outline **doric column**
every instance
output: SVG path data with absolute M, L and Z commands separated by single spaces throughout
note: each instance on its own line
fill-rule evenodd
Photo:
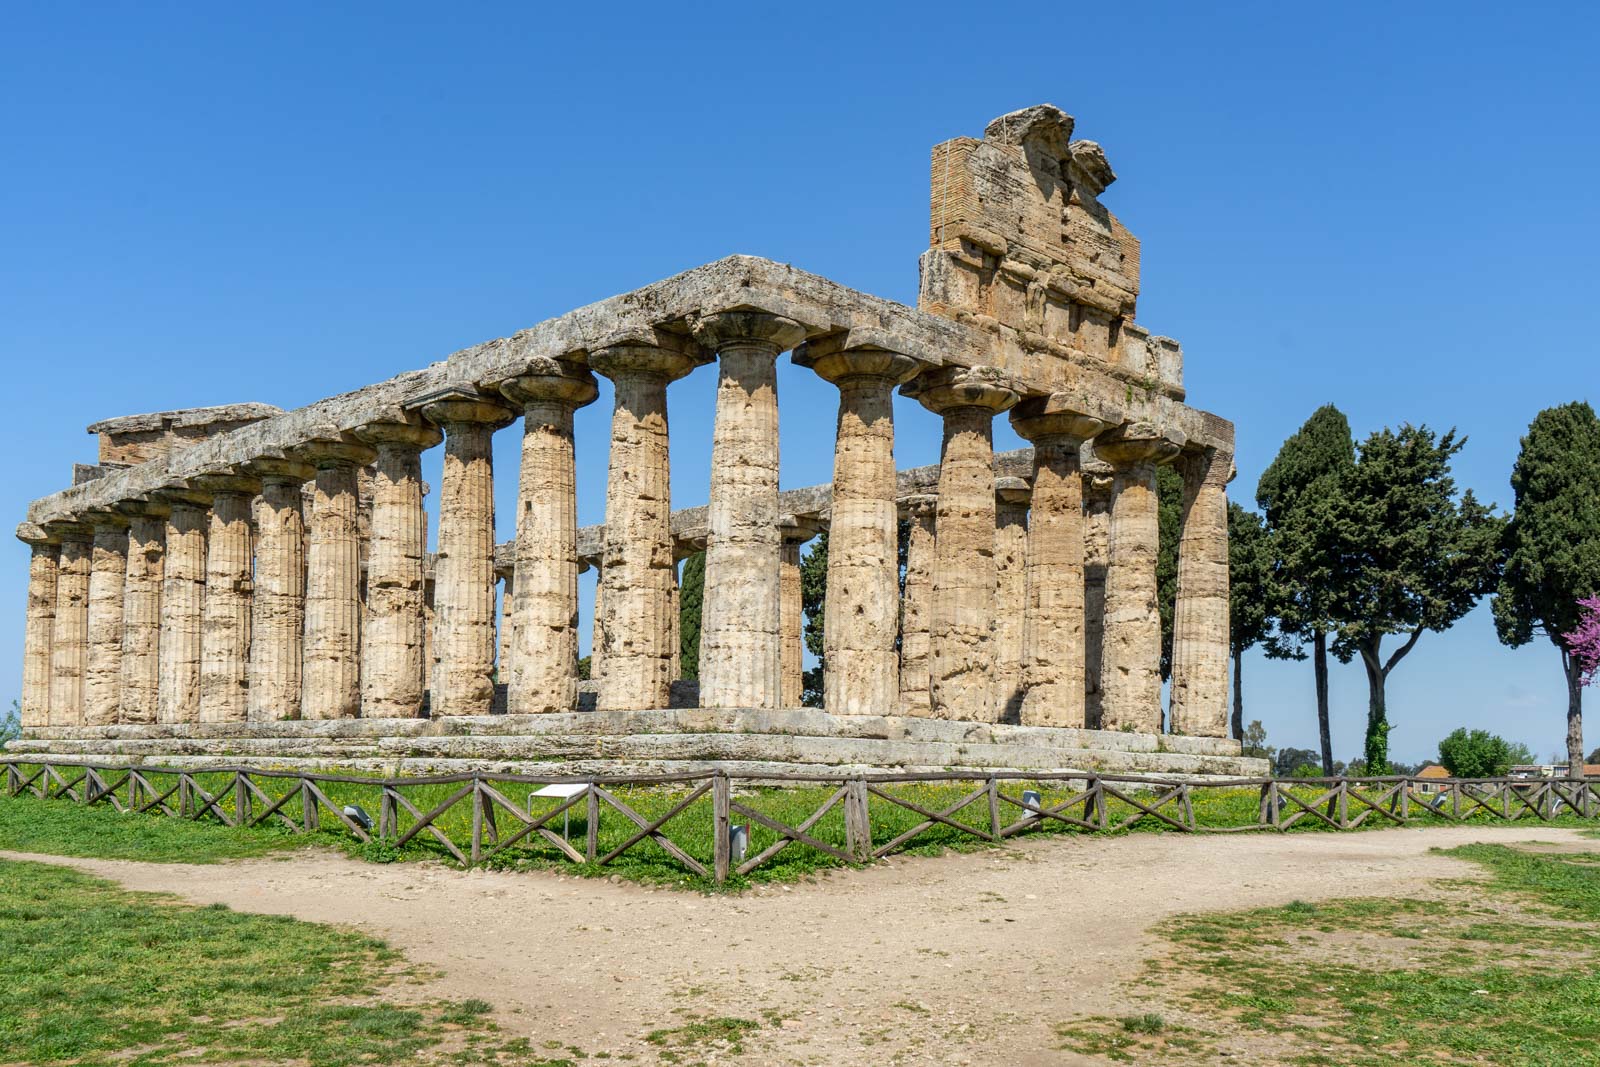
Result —
M 360 549 L 358 468 L 376 458 L 372 449 L 351 439 L 327 439 L 312 441 L 296 448 L 296 458 L 316 466 L 308 528 L 301 717 L 308 720 L 354 718 L 360 715 Z
M 61 523 L 51 525 L 61 545 L 51 646 L 52 655 L 49 706 L 49 725 L 53 727 L 71 727 L 83 724 L 85 678 L 87 662 L 88 593 L 92 558 L 92 528 L 86 524 Z
M 247 717 L 251 722 L 300 719 L 301 713 L 306 596 L 307 549 L 303 486 L 317 475 L 313 465 L 284 457 L 269 457 L 252 461 L 249 469 L 262 480 L 261 499 L 257 514 L 255 587 L 252 598 L 252 640 L 248 672 L 249 686 Z
M 1103 714 L 1103 659 L 1105 624 L 1105 594 L 1110 542 L 1110 518 L 1112 479 L 1109 465 L 1096 458 L 1083 468 L 1082 486 L 1084 501 L 1084 572 L 1085 578 L 1084 617 L 1085 725 L 1092 729 L 1101 729 Z
M 671 682 L 679 682 L 682 678 L 681 645 L 681 608 L 679 566 L 681 560 L 675 552 L 674 566 L 670 570 L 669 597 L 669 609 L 670 627 L 669 650 L 670 661 L 669 676 Z
M 510 422 L 513 414 L 501 403 L 469 390 L 451 389 L 427 398 L 419 405 L 424 416 L 445 431 L 445 451 L 441 484 L 438 552 L 435 570 L 435 627 L 436 687 L 431 715 L 488 715 L 492 709 L 495 656 L 495 596 L 492 434 Z
M 512 602 L 512 616 L 502 619 L 503 631 L 509 622 L 509 641 L 503 640 L 501 679 L 508 683 L 508 711 L 513 714 L 571 711 L 578 706 L 578 584 L 576 475 L 574 441 L 574 411 L 594 400 L 599 392 L 589 369 L 569 361 L 549 359 L 533 365 L 527 374 L 501 384 L 501 393 L 521 407 L 523 426 L 514 554 L 514 576 L 507 576 L 504 597 Z M 509 655 L 509 677 L 504 667 Z
M 831 714 L 896 714 L 899 708 L 898 667 L 895 646 L 899 625 L 896 483 L 894 456 L 893 390 L 917 371 L 919 364 L 910 357 L 874 347 L 847 347 L 847 335 L 835 335 L 805 344 L 794 356 L 796 364 L 807 366 L 839 388 L 827 576 L 828 624 L 825 628 L 824 706 Z
M 670 531 L 670 477 L 667 387 L 706 358 L 694 343 L 664 335 L 649 342 L 615 344 L 591 353 L 589 366 L 613 382 L 615 399 L 611 429 L 604 538 L 597 589 L 595 638 L 591 654 L 591 678 L 600 680 L 596 669 L 603 659 L 604 675 L 596 703 L 600 710 L 642 710 L 668 707 L 676 649 L 671 646 L 674 549 Z
M 1228 512 L 1226 485 L 1232 476 L 1232 456 L 1210 450 L 1186 456 L 1183 462 L 1185 489 L 1182 530 L 1178 550 L 1178 579 L 1175 603 L 1169 727 L 1172 733 L 1220 738 L 1228 735 L 1228 667 L 1230 651 Z
M 251 502 L 262 486 L 255 478 L 232 474 L 214 474 L 194 478 L 195 485 L 213 495 L 207 541 L 206 592 L 202 621 L 201 683 L 199 722 L 245 722 L 248 702 L 248 667 L 251 633 L 254 540 Z
M 801 550 L 803 545 L 818 534 L 818 527 L 791 514 L 781 519 L 780 591 L 781 673 L 780 706 L 786 708 L 800 707 L 804 688 L 803 676 L 804 646 L 803 633 L 804 623 L 801 572 Z
M 719 372 L 712 455 L 700 672 L 700 706 L 774 709 L 780 705 L 780 537 L 778 529 L 779 434 L 775 358 L 804 337 L 804 328 L 788 318 L 757 311 L 731 311 L 710 315 L 697 322 L 697 337 L 718 353 Z
M 515 581 L 514 571 L 497 569 L 496 576 L 499 589 L 495 680 L 497 686 L 503 685 L 507 686 L 508 706 L 513 670 L 512 646 L 514 638 Z
M 1148 422 L 1127 423 L 1095 438 L 1095 453 L 1113 465 L 1109 555 L 1105 594 L 1105 628 L 1102 658 L 1102 729 L 1129 729 L 1144 733 L 1161 733 L 1160 676 L 1161 630 L 1157 596 L 1157 563 L 1159 552 L 1158 502 L 1155 467 L 1173 459 L 1184 441 L 1180 431 L 1162 431 Z
M 361 642 L 362 716 L 374 718 L 411 718 L 421 714 L 425 685 L 425 625 L 423 605 L 427 518 L 424 508 L 420 453 L 439 444 L 443 436 L 433 427 L 417 419 L 371 423 L 357 430 L 354 435 L 377 450 L 371 485 L 370 530 Z
M 1053 397 L 1023 401 L 1011 413 L 1012 427 L 1033 446 L 1033 482 L 1028 523 L 1023 632 L 1023 697 L 1020 718 L 1022 725 L 1082 728 L 1086 725 L 1085 536 L 1083 480 L 1079 462 L 1082 442 L 1104 429 L 1107 422 L 1053 403 Z
M 597 687 L 601 686 L 603 666 L 603 627 L 605 610 L 604 605 L 604 577 L 602 569 L 596 564 L 596 581 L 591 623 L 590 681 Z
M 1019 397 L 992 368 L 948 368 L 930 373 L 913 382 L 907 391 L 944 419 L 936 525 L 936 557 L 929 686 L 934 716 L 967 721 L 997 721 L 1000 708 L 995 698 L 993 634 L 996 608 L 995 526 L 996 521 L 992 437 L 993 417 L 1014 405 Z
M 87 658 L 84 686 L 84 726 L 112 725 L 118 723 L 121 700 L 123 622 L 125 587 L 129 543 L 127 518 L 117 512 L 92 511 L 85 516 L 93 526 L 92 554 L 88 587 Z
M 44 528 L 30 523 L 24 523 L 18 527 L 17 536 L 30 546 L 31 552 L 24 639 L 24 668 L 20 705 L 21 725 L 26 731 L 48 726 L 52 669 L 52 647 L 61 548 L 58 538 Z
M 996 713 L 1000 722 L 1019 723 L 1024 692 L 1026 567 L 1030 490 L 1027 482 L 1020 478 L 1009 477 L 996 480 L 996 528 L 995 532 L 996 604 L 994 636 Z
M 125 578 L 123 592 L 119 724 L 154 724 L 158 718 L 160 663 L 159 656 L 162 619 L 162 588 L 165 566 L 165 536 L 170 506 L 154 499 L 122 501 L 118 507 L 129 519 Z
M 173 487 L 161 490 L 159 497 L 170 508 L 164 537 L 166 550 L 161 595 L 162 622 L 159 643 L 158 722 L 164 724 L 194 723 L 199 719 L 203 614 L 206 589 L 206 541 L 209 524 L 210 495 L 191 488 Z
M 927 716 L 931 714 L 929 683 L 930 638 L 933 609 L 933 576 L 935 565 L 935 521 L 938 499 L 935 494 L 920 494 L 908 498 L 905 503 L 909 527 L 905 583 L 902 600 L 899 688 L 901 713 L 906 715 Z

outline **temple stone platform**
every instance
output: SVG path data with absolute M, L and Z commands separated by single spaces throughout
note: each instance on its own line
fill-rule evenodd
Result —
M 408 776 L 469 771 L 558 775 L 622 775 L 723 770 L 740 775 L 811 773 L 833 775 L 894 771 L 1070 770 L 1142 775 L 1250 777 L 1268 774 L 1267 761 L 1242 756 L 1239 743 L 1231 739 L 952 721 L 916 717 L 834 716 L 813 708 L 777 710 L 703 709 L 441 717 L 436 719 L 353 719 L 248 723 L 40 728 L 6 746 L 7 754 L 116 765 L 156 765 L 194 769 L 216 764 L 306 770 L 341 770 L 371 775 Z

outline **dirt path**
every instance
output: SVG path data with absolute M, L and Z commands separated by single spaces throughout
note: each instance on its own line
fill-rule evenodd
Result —
M 681 1062 L 760 1064 L 960 1064 L 1038 1067 L 1091 1062 L 1054 1049 L 1053 1025 L 1081 1013 L 1128 1013 L 1140 1007 L 1116 991 L 1155 946 L 1145 930 L 1171 913 L 1249 907 L 1339 896 L 1424 893 L 1431 879 L 1471 874 L 1476 868 L 1429 851 L 1472 841 L 1600 846 L 1570 831 L 1530 825 L 1390 830 L 1347 834 L 1032 839 L 1000 852 L 903 859 L 862 871 L 835 873 L 821 882 L 718 898 L 544 873 L 459 872 L 437 865 L 372 865 L 324 852 L 203 867 L 0 854 L 69 865 L 138 889 L 171 891 L 197 902 L 353 926 L 387 939 L 416 961 L 441 969 L 436 995 L 490 1001 L 509 1036 L 531 1036 L 535 1050 L 548 1041 L 653 1063 L 659 1050 L 642 1039 L 651 1029 L 679 1027 L 693 1017 L 786 1018 L 779 1026 L 765 1020 L 740 1057 L 689 1049 Z

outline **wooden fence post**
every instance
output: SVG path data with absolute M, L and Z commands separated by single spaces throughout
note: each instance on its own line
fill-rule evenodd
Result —
M 191 801 L 190 797 L 191 785 L 191 780 L 187 773 L 180 772 L 178 785 L 179 815 L 186 818 L 190 815 Z
M 1413 779 L 1407 778 L 1402 781 L 1400 795 L 1400 817 L 1403 822 L 1408 822 L 1410 818 L 1410 801 Z
M 598 857 L 598 846 L 600 807 L 599 796 L 595 785 L 592 781 L 588 788 L 586 799 L 586 862 L 593 864 Z
M 246 783 L 246 774 L 242 772 L 236 772 L 233 785 L 234 797 L 234 826 L 243 827 L 248 824 L 251 809 L 249 792 Z
M 473 780 L 470 851 L 470 863 L 475 866 L 481 861 L 483 832 L 484 800 L 480 780 L 475 776 Z
M 394 790 L 385 784 L 381 793 L 378 835 L 380 840 L 390 840 L 398 836 L 398 813 Z
M 1000 841 L 1000 832 L 1001 828 L 999 808 L 998 785 L 998 779 L 992 776 L 987 779 L 987 800 L 990 830 L 989 835 L 991 839 L 996 842 Z
M 308 833 L 314 832 L 320 829 L 320 817 L 318 812 L 316 799 L 310 785 L 309 778 L 300 778 L 300 787 L 302 806 L 302 831 Z
M 864 779 L 858 778 L 846 782 L 845 817 L 848 850 L 859 862 L 869 862 L 872 851 L 872 834 L 870 822 L 869 796 Z
M 712 783 L 714 839 L 714 880 L 719 886 L 725 882 L 729 873 L 731 857 L 731 817 L 730 806 L 731 798 L 729 780 L 723 772 L 716 771 Z
M 1337 806 L 1338 828 L 1343 829 L 1349 829 L 1348 812 L 1348 780 L 1341 778 L 1338 785 L 1337 800 Z
M 1109 828 L 1109 814 L 1102 781 L 1095 776 L 1092 787 L 1092 797 L 1094 808 L 1095 821 L 1099 830 L 1104 831 Z

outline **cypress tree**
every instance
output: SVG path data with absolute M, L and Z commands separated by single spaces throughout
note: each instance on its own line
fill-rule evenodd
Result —
M 703 551 L 686 558 L 682 564 L 679 596 L 680 670 L 684 680 L 698 680 L 698 672 L 703 604 L 705 555 Z
M 1571 775 L 1582 775 L 1583 757 L 1581 668 L 1563 636 L 1577 631 L 1583 614 L 1578 601 L 1600 593 L 1600 419 L 1588 403 L 1576 402 L 1540 411 L 1528 429 L 1511 475 L 1515 509 L 1506 531 L 1504 569 L 1492 605 L 1499 640 L 1511 648 L 1527 645 L 1537 633 L 1546 636 L 1559 651 L 1567 690 L 1567 756 Z
M 1324 775 L 1334 775 L 1329 712 L 1328 648 L 1342 578 L 1339 545 L 1328 523 L 1327 511 L 1335 504 L 1355 461 L 1354 444 L 1346 416 L 1331 404 L 1316 410 L 1299 431 L 1287 440 L 1258 483 L 1256 498 L 1271 532 L 1273 601 L 1277 604 L 1278 636 L 1267 644 L 1267 654 L 1273 658 L 1305 659 L 1305 643 L 1311 644 L 1320 745 Z
M 1230 647 L 1233 671 L 1232 735 L 1242 742 L 1245 738 L 1242 687 L 1242 655 L 1250 648 L 1268 639 L 1272 624 L 1271 596 L 1272 548 L 1262 516 L 1231 501 L 1228 508 L 1230 592 Z

